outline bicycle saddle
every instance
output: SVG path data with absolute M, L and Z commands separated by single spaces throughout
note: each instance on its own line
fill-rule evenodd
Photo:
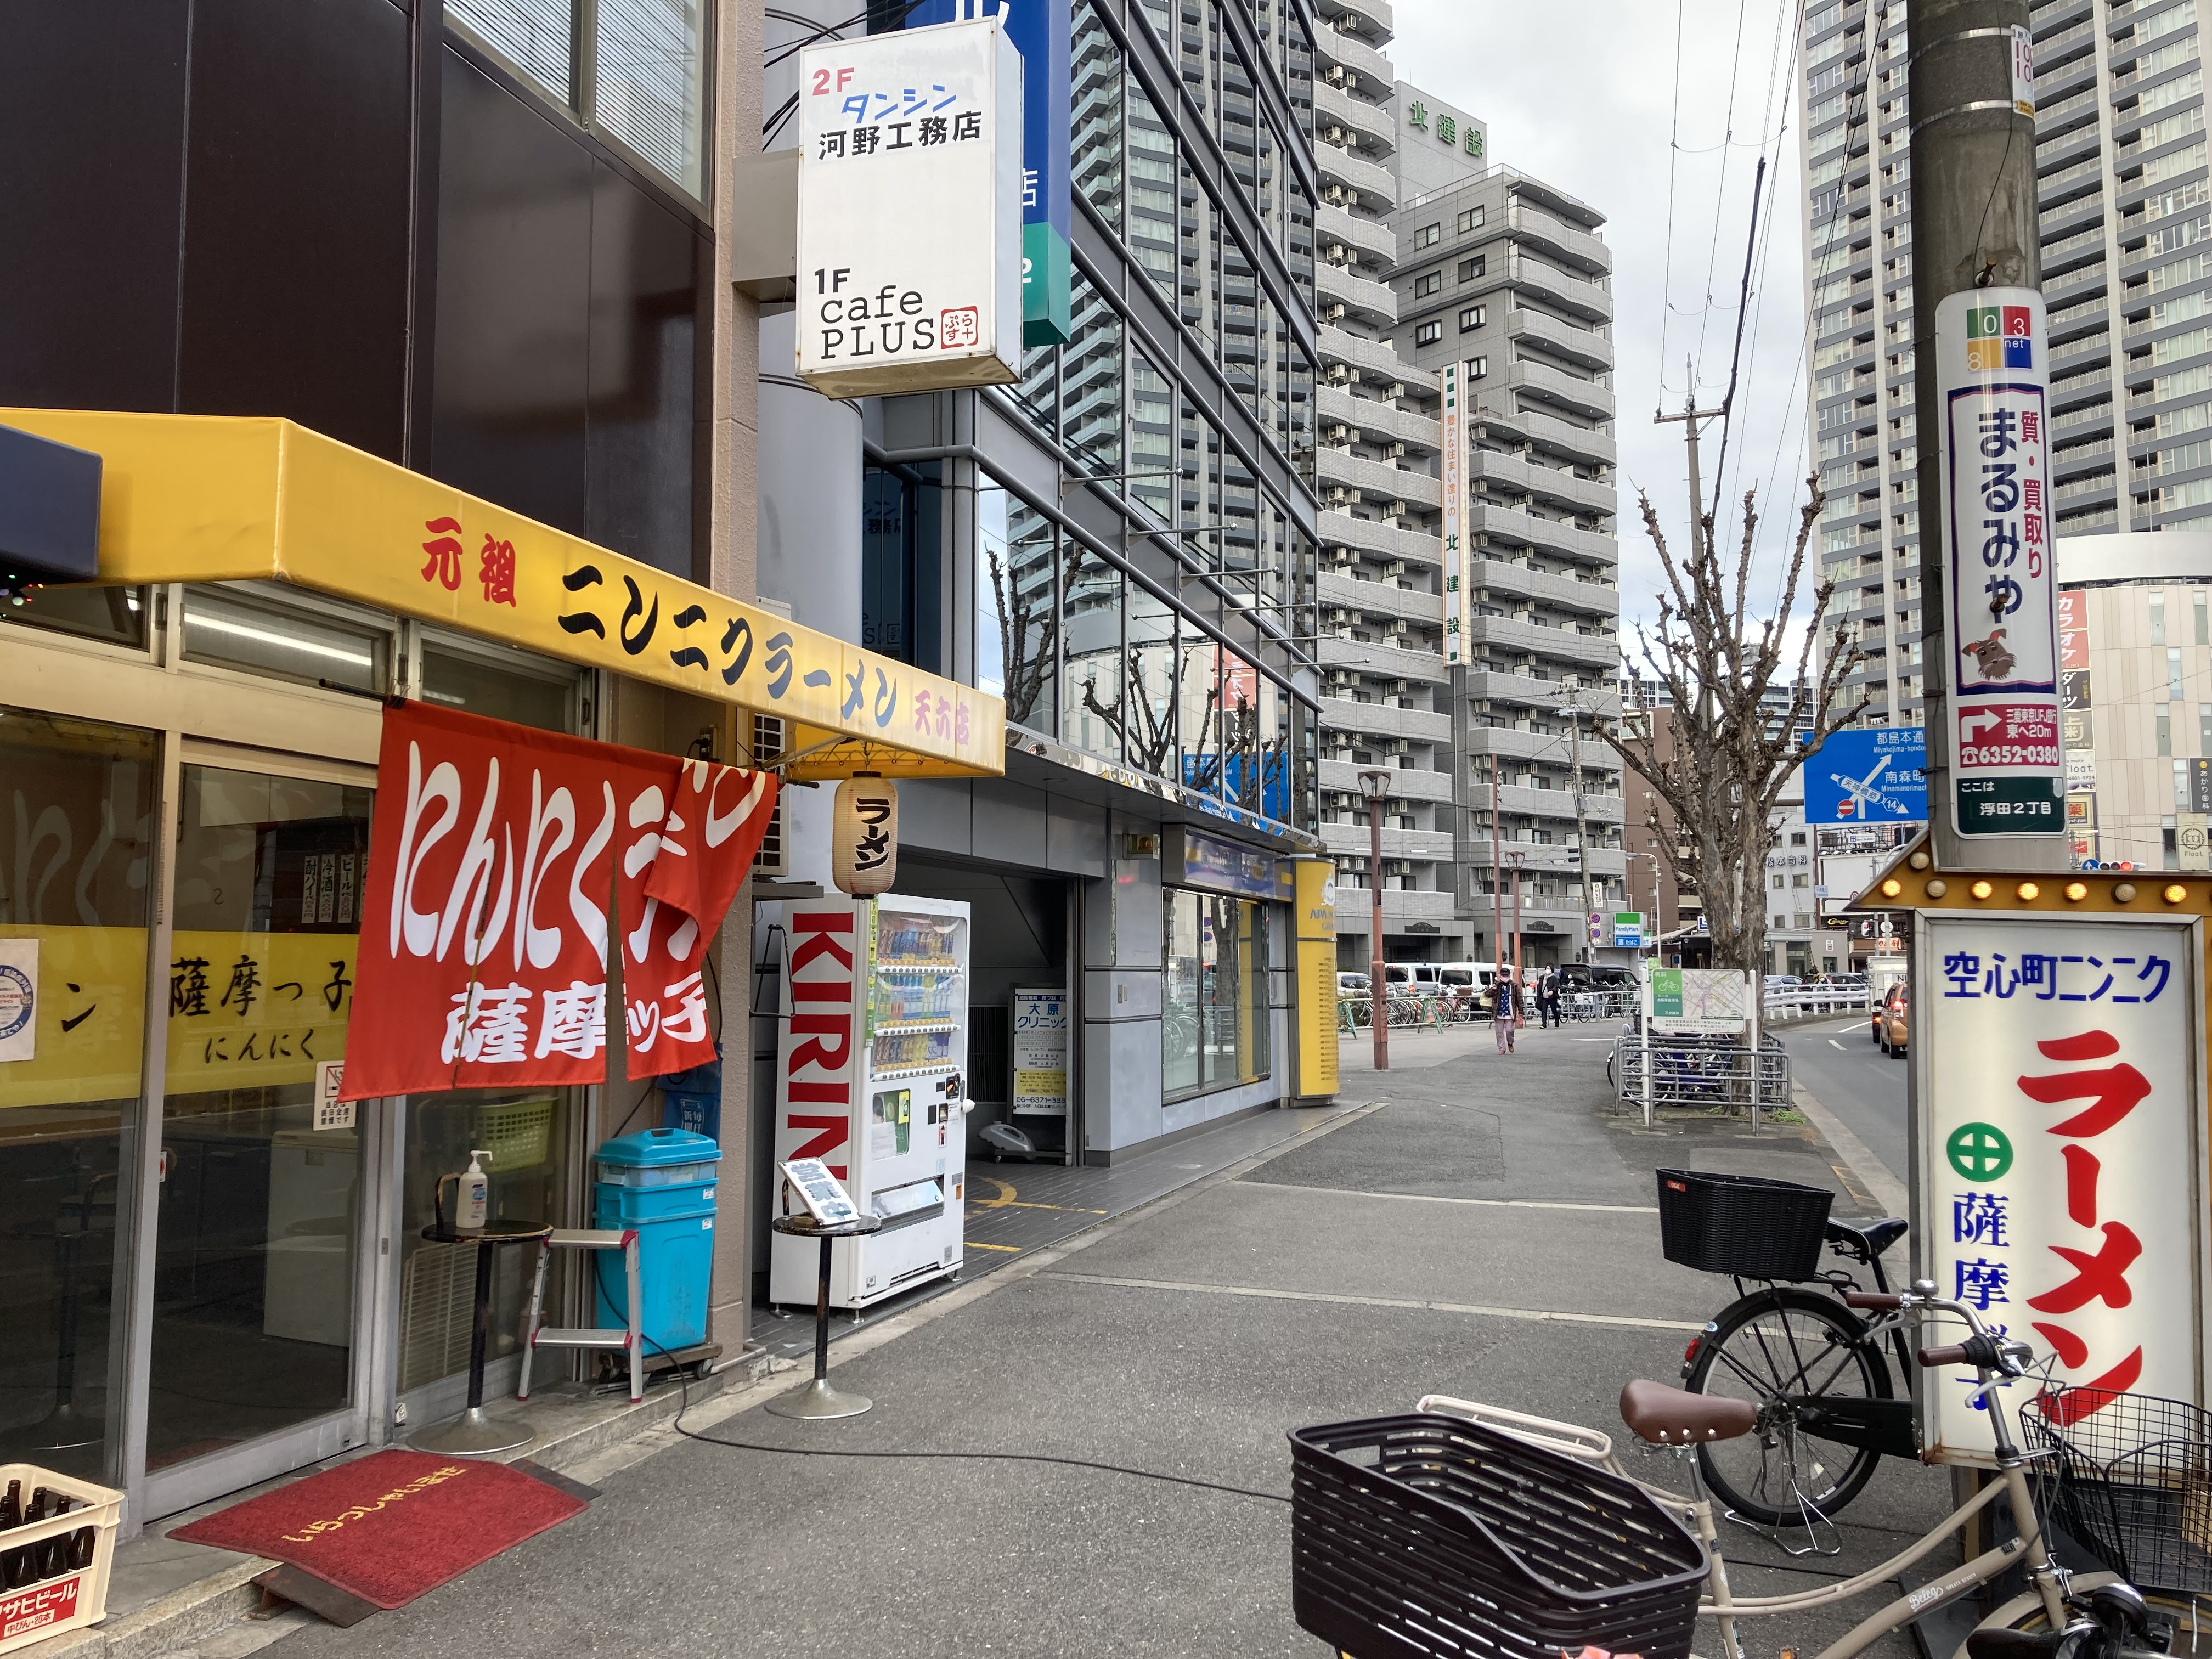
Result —
M 1750 1432 L 1756 1425 L 1757 1409 L 1751 1401 L 1691 1393 L 1642 1378 L 1626 1384 L 1619 1401 L 1622 1418 L 1632 1432 L 1644 1441 L 1663 1445 L 1678 1445 L 1733 1438 Z
M 1861 1222 L 1831 1219 L 1826 1223 L 1826 1236 L 1829 1240 L 1846 1239 L 1863 1250 L 1869 1261 L 1881 1255 L 1910 1230 L 1908 1222 L 1901 1218 L 1890 1218 Z

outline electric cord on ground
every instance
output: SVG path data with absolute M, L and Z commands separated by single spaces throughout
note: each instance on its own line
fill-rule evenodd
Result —
M 1086 1459 L 1049 1454 L 1001 1451 L 921 1450 L 789 1446 L 723 1438 L 684 1426 L 684 1419 L 690 1409 L 688 1375 L 680 1365 L 676 1371 L 682 1403 L 670 1426 L 683 1438 L 713 1446 L 775 1455 L 866 1459 L 942 1460 L 1048 1464 L 1117 1474 L 1288 1505 L 1291 1500 L 1287 1496 L 1200 1479 Z M 674 1358 L 663 1346 L 647 1336 L 645 1346 L 667 1358 Z M 603 1263 L 594 1262 L 594 1278 L 603 1270 Z

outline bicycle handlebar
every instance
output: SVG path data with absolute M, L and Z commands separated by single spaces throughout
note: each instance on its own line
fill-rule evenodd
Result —
M 1953 1345 L 1936 1348 L 1923 1348 L 1917 1351 L 1917 1358 L 1921 1366 L 1930 1369 L 1972 1363 L 1966 1345 Z
M 1904 1308 L 1905 1298 L 1899 1293 L 1850 1291 L 1845 1293 L 1843 1298 L 1847 1307 L 1861 1310 L 1897 1310 Z

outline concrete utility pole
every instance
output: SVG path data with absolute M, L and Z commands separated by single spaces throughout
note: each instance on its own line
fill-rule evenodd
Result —
M 1928 735 L 1926 766 L 1933 849 L 1938 867 L 2057 872 L 2067 868 L 2069 841 L 2062 835 L 2022 838 L 1960 836 L 1953 798 L 1952 664 L 1946 640 L 1948 514 L 1941 436 L 1947 417 L 1939 396 L 1936 330 L 1939 304 L 1948 295 L 1988 287 L 2041 288 L 2034 118 L 2018 110 L 2014 94 L 2014 32 L 2030 29 L 2029 0 L 1912 0 L 1909 20 L 1913 317 L 1921 562 L 1923 717 Z
M 1583 777 L 1579 749 L 1579 704 L 1571 704 L 1559 711 L 1570 719 L 1572 777 L 1577 836 L 1577 846 L 1583 918 L 1587 929 L 1593 907 L 1589 861 L 1589 848 L 1583 787 Z M 1593 959 L 1595 941 L 1585 938 L 1579 947 L 1577 959 L 1587 962 Z
M 1702 411 L 1695 410 L 1695 365 L 1686 360 L 1691 390 L 1686 397 L 1684 411 L 1675 416 L 1655 413 L 1655 423 L 1664 424 L 1680 422 L 1686 423 L 1688 466 L 1688 495 L 1691 515 L 1691 551 L 1693 562 L 1705 550 L 1698 440 L 1700 422 L 1720 417 L 1723 411 L 1718 409 Z
M 1501 756 L 1494 752 L 1489 758 L 1492 830 L 1494 914 L 1493 951 L 1497 975 L 1503 978 L 1507 960 L 1506 951 L 1503 841 L 1498 773 Z

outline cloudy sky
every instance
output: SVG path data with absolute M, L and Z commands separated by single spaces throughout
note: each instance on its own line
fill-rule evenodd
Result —
M 1613 269 L 1624 644 L 1634 650 L 1627 624 L 1655 614 L 1662 577 L 1640 524 L 1634 493 L 1647 490 L 1672 541 L 1688 522 L 1682 424 L 1654 425 L 1656 410 L 1680 410 L 1689 384 L 1685 356 L 1697 360 L 1700 407 L 1717 407 L 1728 380 L 1755 167 L 1763 143 L 1769 160 L 1761 232 L 1723 490 L 1732 503 L 1753 486 L 1774 509 L 1760 537 L 1753 591 L 1771 612 L 1804 491 L 1804 310 L 1797 141 L 1791 0 L 1680 0 L 1680 101 L 1675 99 L 1677 6 L 1616 0 L 1553 0 L 1536 7 L 1495 0 L 1395 0 L 1396 40 L 1389 50 L 1402 75 L 1488 121 L 1490 159 L 1537 176 L 1606 212 Z M 1716 422 L 1701 453 L 1708 507 L 1715 498 Z

